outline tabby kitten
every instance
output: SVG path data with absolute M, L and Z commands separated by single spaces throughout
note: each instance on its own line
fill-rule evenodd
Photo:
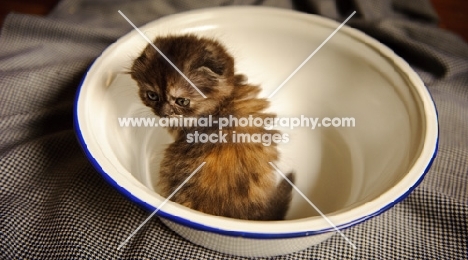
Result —
M 160 168 L 160 177 L 157 185 L 162 196 L 168 197 L 202 162 L 207 162 L 170 200 L 190 208 L 213 215 L 250 220 L 279 220 L 283 219 L 289 206 L 292 187 L 284 180 L 277 184 L 276 174 L 268 162 L 277 162 L 279 155 L 275 142 L 267 147 L 261 143 L 236 143 L 231 133 L 266 134 L 276 134 L 277 130 L 268 130 L 263 127 L 224 127 L 221 132 L 226 135 L 226 143 L 188 142 L 187 135 L 193 133 L 219 134 L 218 124 L 211 127 L 189 126 L 167 128 L 174 138 L 174 142 L 167 147 Z M 136 81 L 139 87 L 139 95 L 143 103 L 151 109 L 158 117 L 192 117 L 199 118 L 212 116 L 213 121 L 231 116 L 238 118 L 250 116 L 263 118 L 275 116 L 263 111 L 270 105 L 266 99 L 256 98 L 261 88 L 244 83 L 245 77 L 234 72 L 234 59 L 218 41 L 191 35 L 157 37 L 154 43 L 194 84 L 207 97 L 205 98 L 182 77 L 152 46 L 148 45 L 134 62 L 130 70 L 131 77 Z M 287 176 L 292 181 L 292 173 Z

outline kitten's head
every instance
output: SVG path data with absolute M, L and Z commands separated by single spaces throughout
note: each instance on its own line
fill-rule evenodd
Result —
M 216 112 L 223 101 L 230 96 L 237 78 L 234 74 L 234 60 L 227 52 L 225 48 L 216 41 L 210 39 L 197 37 L 193 35 L 185 35 L 183 36 L 175 36 L 159 37 L 155 39 L 154 44 L 207 98 L 205 98 L 182 76 L 176 70 L 153 46 L 148 45 L 141 54 L 134 62 L 130 71 L 132 78 L 137 81 L 139 88 L 139 94 L 144 104 L 152 109 L 155 114 L 161 117 L 179 116 L 194 117 L 212 114 Z

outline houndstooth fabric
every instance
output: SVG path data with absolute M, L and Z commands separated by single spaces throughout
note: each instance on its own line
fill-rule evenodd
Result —
M 121 251 L 116 248 L 134 229 L 148 217 L 149 213 L 124 197 L 111 187 L 91 165 L 78 145 L 73 129 L 73 104 L 78 85 L 88 66 L 106 47 L 132 28 L 117 12 L 120 8 L 137 26 L 169 14 L 204 7 L 243 4 L 267 5 L 319 14 L 342 22 L 354 9 L 358 12 L 348 24 L 376 38 L 409 62 L 425 82 L 437 105 L 440 122 L 440 144 L 437 158 L 421 185 L 406 199 L 386 212 L 343 232 L 357 245 L 356 251 L 337 235 L 313 248 L 275 259 L 468 259 L 468 46 L 460 37 L 436 27 L 437 18 L 428 1 L 326 0 L 243 0 L 177 1 L 151 0 L 130 1 L 84 0 L 63 0 L 48 17 L 13 14 L 9 15 L 1 31 L 0 48 L 0 259 L 244 259 L 208 250 L 188 242 L 166 227 L 156 217 L 148 222 Z

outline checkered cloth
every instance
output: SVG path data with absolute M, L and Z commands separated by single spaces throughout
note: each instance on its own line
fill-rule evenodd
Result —
M 410 63 L 423 79 L 434 98 L 440 117 L 440 144 L 438 156 L 422 184 L 406 199 L 381 215 L 343 231 L 357 246 L 356 251 L 337 235 L 317 246 L 276 259 L 468 259 L 468 161 L 468 46 L 460 37 L 436 27 L 437 18 L 428 1 L 422 0 L 348 0 L 291 0 L 212 0 L 208 1 L 168 0 L 111 1 L 107 0 L 65 0 L 47 17 L 13 14 L 9 15 L 1 31 L 0 48 L 0 259 L 243 259 L 205 249 L 188 242 L 163 225 L 157 217 L 148 222 L 121 251 L 116 248 L 134 229 L 148 217 L 149 213 L 124 197 L 106 182 L 88 161 L 78 144 L 72 126 L 74 96 L 80 81 L 89 65 L 106 47 L 133 28 L 116 12 L 120 9 L 138 26 L 168 14 L 210 6 L 245 4 L 267 5 L 319 14 L 342 22 L 354 9 L 358 12 L 348 24 L 369 34 L 388 46 Z

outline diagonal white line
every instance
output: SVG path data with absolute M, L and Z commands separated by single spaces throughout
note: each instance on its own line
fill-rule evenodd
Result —
M 205 98 L 207 98 L 195 85 L 195 84 L 191 82 L 189 78 L 184 75 L 183 72 L 178 69 L 176 65 L 171 62 L 155 45 L 148 37 L 131 22 L 129 18 L 127 18 L 119 9 L 118 12 L 123 18 L 127 20 L 127 21 L 143 38 L 160 54 L 176 71 L 201 95 Z
M 287 181 L 303 198 L 320 214 L 344 239 L 355 249 L 357 249 L 357 247 L 335 226 L 325 214 L 324 214 L 304 195 L 283 173 L 271 162 L 268 163 Z
M 146 223 L 174 196 L 187 182 L 190 179 L 204 166 L 206 162 L 204 162 L 187 177 L 184 182 L 177 187 L 161 204 L 148 218 L 144 221 L 130 234 L 128 238 L 123 241 L 118 247 L 117 249 L 120 250 Z
M 294 70 L 291 75 L 288 76 L 268 97 L 269 99 L 279 91 L 302 67 L 326 44 L 339 30 L 343 27 L 345 23 L 349 21 L 351 18 L 356 12 L 355 10 L 345 21 L 339 25 L 327 39 L 311 54 L 299 65 L 299 67 Z

